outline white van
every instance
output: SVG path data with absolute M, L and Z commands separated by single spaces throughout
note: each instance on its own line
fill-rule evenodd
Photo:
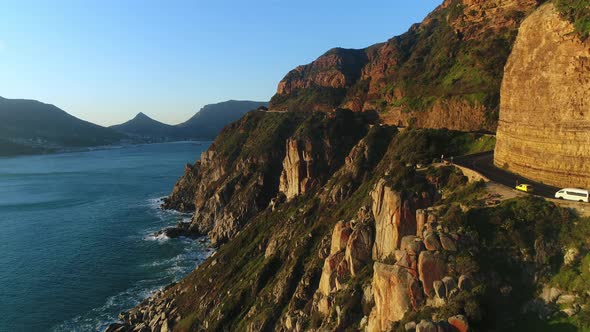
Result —
M 582 202 L 589 202 L 589 191 L 584 189 L 574 188 L 564 188 L 555 193 L 555 198 Z

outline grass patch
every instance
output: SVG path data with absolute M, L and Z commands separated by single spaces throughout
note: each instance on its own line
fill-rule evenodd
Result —
M 560 12 L 561 16 L 570 21 L 574 26 L 576 32 L 582 40 L 586 41 L 590 36 L 590 0 L 555 0 L 554 2 L 558 11 Z

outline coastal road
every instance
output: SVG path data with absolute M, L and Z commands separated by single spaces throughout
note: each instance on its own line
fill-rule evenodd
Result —
M 470 155 L 454 158 L 454 163 L 473 170 L 481 174 L 490 180 L 512 188 L 516 186 L 517 182 L 520 184 L 526 183 L 534 186 L 534 194 L 546 198 L 555 198 L 555 193 L 561 189 L 524 178 L 524 177 L 513 174 L 493 165 L 493 151 Z

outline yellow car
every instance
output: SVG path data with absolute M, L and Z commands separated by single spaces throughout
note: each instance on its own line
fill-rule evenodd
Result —
M 532 185 L 528 184 L 520 184 L 516 186 L 515 189 L 520 191 L 530 193 L 534 191 L 534 189 Z

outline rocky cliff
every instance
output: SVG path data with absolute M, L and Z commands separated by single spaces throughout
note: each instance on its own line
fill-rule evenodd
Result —
M 473 131 L 495 131 L 502 69 L 509 55 L 520 21 L 538 5 L 537 0 L 446 0 L 421 23 L 414 26 L 406 33 L 381 44 L 374 45 L 362 50 L 332 49 L 308 65 L 300 66 L 288 73 L 278 86 L 277 93 L 271 100 L 271 109 L 300 111 L 310 110 L 323 111 L 343 107 L 357 111 L 378 110 L 384 123 Z
M 575 32 L 574 25 L 561 17 L 553 3 L 544 5 L 526 19 L 522 24 L 511 55 L 506 66 L 502 88 L 500 120 L 497 135 L 497 142 L 495 154 L 495 165 L 532 179 L 560 187 L 590 187 L 590 105 L 590 42 L 581 40 Z
M 374 118 L 368 113 L 358 113 L 342 110 L 331 113 L 283 114 L 254 111 L 239 121 L 225 128 L 208 151 L 204 152 L 194 165 L 188 165 L 184 175 L 177 183 L 170 197 L 165 199 L 163 207 L 185 211 L 195 211 L 191 222 L 166 230 L 167 235 L 208 235 L 215 246 L 235 236 L 255 214 L 265 209 L 270 204 L 274 205 L 286 198 L 291 199 L 323 184 L 344 162 L 349 151 L 365 134 Z
M 394 81 L 390 96 L 403 99 L 396 107 L 408 103 L 421 108 L 407 111 L 420 125 L 418 112 L 435 127 L 458 120 L 462 129 L 483 129 L 481 122 L 471 120 L 474 108 L 482 109 L 481 119 L 489 119 L 500 82 L 497 65 L 505 62 L 510 43 L 524 15 L 537 6 L 536 1 L 448 1 L 406 34 L 362 51 L 334 49 L 322 60 L 289 73 L 272 102 L 275 108 L 300 107 L 304 112 L 252 112 L 225 129 L 195 165 L 189 165 L 164 206 L 196 211 L 192 221 L 167 231 L 172 235 L 208 235 L 218 250 L 187 277 L 161 291 L 122 315 L 107 331 L 450 331 L 515 331 L 550 330 L 556 327 L 590 329 L 590 297 L 586 291 L 590 273 L 590 229 L 588 221 L 537 197 L 526 197 L 502 201 L 482 182 L 471 181 L 455 167 L 438 163 L 441 154 L 457 156 L 478 151 L 480 134 L 437 129 L 400 128 L 377 122 L 371 104 L 386 93 L 382 86 Z M 574 35 L 560 35 L 559 46 L 542 36 L 529 46 L 537 49 L 531 59 L 562 52 L 561 45 L 585 45 Z M 571 27 L 547 4 L 527 19 L 521 30 L 540 36 L 548 28 L 534 20 L 549 15 L 563 27 Z M 435 104 L 464 105 L 465 119 L 436 120 Z M 574 92 L 575 101 L 584 100 L 585 94 L 563 81 L 563 93 Z M 512 63 L 522 44 L 518 41 L 505 73 L 520 72 Z M 578 57 L 561 71 L 576 71 Z M 384 108 L 383 117 L 391 121 L 394 108 Z M 532 62 L 525 65 L 543 73 L 541 65 Z M 357 110 L 331 109 L 344 104 Z M 420 75 L 409 69 L 421 65 Z M 535 90 L 550 89 L 539 83 Z M 436 48 L 448 42 L 449 48 Z
M 364 113 L 339 111 L 332 113 L 276 113 L 254 112 L 225 130 L 197 164 L 191 165 L 168 201 L 193 191 L 192 199 L 197 213 L 190 224 L 177 226 L 177 234 L 208 234 L 219 248 L 215 254 L 184 279 L 160 292 L 134 309 L 120 316 L 121 322 L 109 331 L 161 331 L 232 330 L 257 331 L 354 330 L 385 331 L 415 326 L 417 330 L 442 328 L 465 331 L 469 328 L 496 326 L 502 328 L 514 325 L 515 316 L 531 297 L 512 294 L 510 288 L 535 287 L 534 280 L 546 280 L 562 246 L 554 239 L 563 237 L 551 225 L 572 225 L 566 214 L 548 206 L 509 205 L 482 209 L 486 193 L 480 184 L 471 182 L 453 167 L 436 165 L 416 170 L 415 164 L 427 165 L 440 154 L 460 154 L 460 145 L 477 141 L 477 135 L 441 130 L 411 129 L 402 131 L 386 126 L 372 125 L 373 118 Z M 505 271 L 519 270 L 528 263 L 525 275 L 504 275 Z M 301 188 L 301 183 L 314 183 L 302 191 L 287 188 Z

